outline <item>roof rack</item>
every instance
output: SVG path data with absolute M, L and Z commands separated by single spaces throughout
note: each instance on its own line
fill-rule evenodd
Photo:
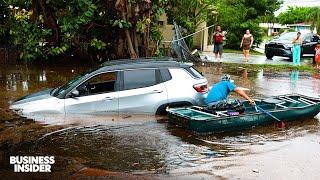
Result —
M 101 64 L 101 66 L 119 65 L 123 64 L 140 63 L 145 63 L 154 62 L 158 63 L 165 62 L 165 63 L 172 62 L 176 62 L 177 59 L 175 59 L 171 57 L 153 57 L 149 58 L 145 58 L 131 59 L 122 59 L 107 61 Z

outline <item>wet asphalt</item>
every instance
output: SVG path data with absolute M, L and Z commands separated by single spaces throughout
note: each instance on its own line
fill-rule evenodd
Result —
M 264 64 L 281 65 L 285 65 L 285 64 L 289 65 L 293 65 L 292 61 L 288 58 L 284 57 L 276 56 L 271 59 L 267 59 L 264 55 L 250 55 L 249 61 L 246 63 L 244 62 L 244 58 L 242 54 L 236 53 L 223 53 L 221 62 L 225 63 L 229 63 L 248 64 Z M 200 56 L 203 61 L 208 62 L 218 62 L 213 52 L 202 52 Z M 311 57 L 306 56 L 301 58 L 301 65 L 312 65 L 312 57 Z

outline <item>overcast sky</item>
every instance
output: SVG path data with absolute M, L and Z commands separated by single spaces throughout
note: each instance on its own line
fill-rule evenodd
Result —
M 305 7 L 320 6 L 320 0 L 282 0 L 284 1 L 282 5 L 279 10 L 275 12 L 276 17 L 279 13 L 286 11 L 289 6 Z

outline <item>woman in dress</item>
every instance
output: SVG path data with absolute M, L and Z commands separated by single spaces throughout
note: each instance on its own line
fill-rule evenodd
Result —
M 249 29 L 247 29 L 245 34 L 244 34 L 241 42 L 240 47 L 241 48 L 243 49 L 244 57 L 244 62 L 248 62 L 249 56 L 249 51 L 252 46 L 254 39 L 253 40 L 253 35 L 251 34 Z
M 297 36 L 293 38 L 292 42 L 293 44 L 292 52 L 293 56 L 293 65 L 300 65 L 300 58 L 301 50 L 302 40 L 301 33 L 299 32 L 297 32 Z

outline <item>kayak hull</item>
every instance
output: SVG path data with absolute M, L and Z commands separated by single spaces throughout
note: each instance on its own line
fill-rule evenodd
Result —
M 274 122 L 279 122 L 266 113 L 261 111 L 257 111 L 246 102 L 245 103 L 246 109 L 245 113 L 239 115 L 233 116 L 228 116 L 224 114 L 223 116 L 219 116 L 202 111 L 193 107 L 171 108 L 167 110 L 168 112 L 169 123 L 177 125 L 183 128 L 194 132 L 203 133 L 213 133 L 231 131 L 237 131 L 257 126 L 265 125 L 270 124 Z M 300 95 L 286 95 L 289 99 L 299 101 L 299 98 L 303 97 L 305 103 L 301 102 L 292 103 L 292 102 L 282 103 L 280 108 L 277 104 L 267 103 L 262 101 L 256 102 L 259 107 L 262 107 L 272 114 L 274 116 L 284 122 L 307 118 L 312 118 L 318 114 L 320 110 L 320 100 Z

